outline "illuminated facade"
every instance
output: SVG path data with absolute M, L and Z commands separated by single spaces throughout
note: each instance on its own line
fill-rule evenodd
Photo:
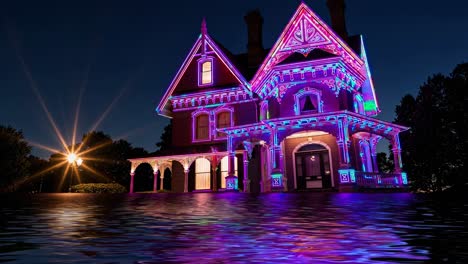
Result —
M 408 128 L 374 118 L 380 112 L 367 59 L 362 35 L 348 36 L 344 23 L 344 4 L 342 0 L 327 1 L 331 12 L 332 29 L 305 4 L 301 3 L 273 47 L 268 50 L 263 48 L 261 37 L 263 20 L 257 10 L 244 17 L 248 25 L 249 40 L 247 54 L 233 55 L 209 35 L 204 20 L 201 29 L 201 33 L 163 97 L 156 110 L 161 115 L 172 119 L 173 151 L 160 156 L 130 160 L 132 164 L 130 192 L 132 192 L 135 170 L 141 163 L 149 163 L 154 169 L 154 191 L 163 188 L 164 177 L 170 175 L 171 190 L 176 192 L 213 191 L 236 189 L 247 192 L 287 191 L 313 189 L 336 189 L 341 191 L 354 190 L 361 188 L 402 188 L 407 186 L 406 174 L 401 170 L 401 149 L 399 143 L 399 133 Z M 395 168 L 392 174 L 381 173 L 378 168 L 376 145 L 382 137 L 388 139 L 392 146 Z

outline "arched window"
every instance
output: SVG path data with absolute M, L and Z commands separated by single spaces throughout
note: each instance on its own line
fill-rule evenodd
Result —
M 222 111 L 224 112 L 219 112 L 216 117 L 216 127 L 217 129 L 229 127 L 231 126 L 231 113 L 228 111 Z M 225 133 L 221 132 L 217 132 L 217 137 L 224 137 L 226 136 Z
M 210 134 L 209 133 L 209 115 L 207 114 L 199 114 L 201 115 L 196 116 L 196 128 L 195 139 L 198 140 L 204 140 L 209 139 Z
M 199 85 L 208 85 L 213 83 L 213 62 L 212 58 L 207 58 L 202 60 L 200 60 L 198 65 L 199 75 Z
M 294 95 L 295 101 L 295 115 L 307 114 L 318 113 L 323 112 L 323 104 L 321 100 L 321 91 L 313 88 L 306 88 L 302 89 Z

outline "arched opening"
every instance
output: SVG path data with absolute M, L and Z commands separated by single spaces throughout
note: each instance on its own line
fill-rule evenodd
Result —
M 153 169 L 151 165 L 147 163 L 142 163 L 135 169 L 134 184 L 134 192 L 138 192 L 151 191 L 153 190 L 153 179 L 154 181 Z
M 195 168 L 195 185 L 194 189 L 197 190 L 210 190 L 211 188 L 211 164 L 209 160 L 205 158 L 199 158 L 194 161 Z
M 299 190 L 323 188 L 332 188 L 332 174 L 330 150 L 324 145 L 316 143 L 309 143 L 301 146 L 294 152 L 294 162 L 297 187 Z
M 220 181 L 221 185 L 221 189 L 225 189 L 226 187 L 226 182 L 225 177 L 229 176 L 228 175 L 228 156 L 226 156 L 222 158 L 220 164 L 221 164 L 220 169 L 221 173 Z M 234 168 L 235 172 L 234 175 L 237 176 L 238 176 L 238 160 L 237 155 L 234 159 Z
M 168 168 L 166 168 L 163 173 L 164 176 L 163 181 L 163 189 L 168 191 L 172 190 L 172 173 L 170 169 Z

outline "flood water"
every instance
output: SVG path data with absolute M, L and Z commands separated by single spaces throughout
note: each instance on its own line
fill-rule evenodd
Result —
M 465 228 L 468 206 L 465 202 L 457 200 L 445 201 L 428 196 L 403 193 L 386 194 L 366 193 L 275 193 L 258 195 L 238 193 L 193 193 L 189 194 L 136 194 L 132 195 L 70 194 L 0 195 L 0 262 L 13 263 L 213 263 L 337 263 L 468 263 L 468 232 Z

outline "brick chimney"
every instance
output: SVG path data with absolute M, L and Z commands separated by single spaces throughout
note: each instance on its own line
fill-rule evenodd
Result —
M 244 19 L 247 25 L 248 33 L 248 42 L 247 46 L 248 60 L 248 67 L 250 68 L 255 67 L 261 64 L 263 56 L 262 57 L 264 50 L 262 40 L 262 34 L 263 18 L 261 15 L 259 9 L 248 12 L 244 17 Z
M 327 0 L 327 4 L 330 14 L 332 26 L 332 29 L 346 42 L 348 38 L 348 34 L 346 29 L 345 12 L 345 4 L 344 0 Z

